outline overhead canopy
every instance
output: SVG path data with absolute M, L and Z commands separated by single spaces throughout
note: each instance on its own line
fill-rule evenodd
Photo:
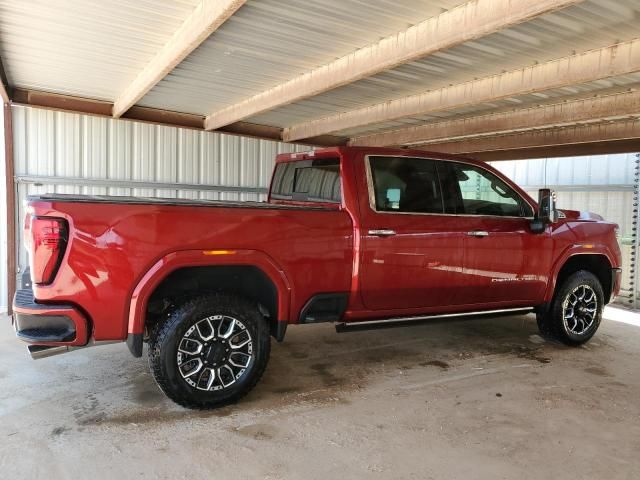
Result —
M 399 146 L 468 154 L 490 159 L 640 150 L 640 8 L 638 0 L 319 0 L 200 0 L 108 1 L 69 0 L 63 3 L 32 0 L 4 0 L 0 5 L 0 56 L 4 70 L 1 97 L 6 101 L 303 143 Z

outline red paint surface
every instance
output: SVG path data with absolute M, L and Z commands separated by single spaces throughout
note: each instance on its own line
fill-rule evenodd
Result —
M 364 158 L 365 154 L 399 155 L 461 160 L 457 157 L 415 151 L 340 147 L 317 151 L 311 156 L 290 153 L 278 156 L 278 162 L 324 157 L 341 157 L 343 200 L 341 206 L 327 205 L 327 210 L 302 210 L 95 203 L 35 200 L 29 204 L 34 215 L 66 218 L 69 225 L 69 241 L 60 269 L 51 285 L 34 287 L 35 298 L 41 303 L 52 302 L 73 305 L 87 316 L 94 340 L 124 340 L 128 333 L 142 332 L 147 299 L 159 282 L 175 269 L 186 266 L 233 264 L 258 266 L 278 287 L 279 320 L 295 323 L 304 304 L 318 292 L 352 292 L 345 320 L 351 321 L 420 314 L 449 313 L 537 305 L 551 298 L 556 274 L 570 255 L 588 253 L 605 254 L 613 267 L 620 267 L 620 252 L 611 223 L 580 217 L 574 211 L 540 235 L 530 232 L 528 219 L 472 216 L 377 213 L 369 207 Z M 490 170 L 515 188 L 535 209 L 535 202 L 504 176 L 482 162 L 468 161 Z M 368 236 L 368 229 L 392 228 L 398 235 L 386 238 Z M 236 250 L 237 254 L 206 256 L 201 251 L 216 249 Z M 468 237 L 468 230 L 488 230 L 487 238 Z

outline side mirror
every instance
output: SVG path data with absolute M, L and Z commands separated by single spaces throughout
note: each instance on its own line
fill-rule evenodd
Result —
M 542 233 L 545 229 L 547 225 L 557 222 L 558 218 L 558 213 L 556 208 L 555 193 L 549 189 L 539 189 L 538 207 L 538 211 L 535 218 L 531 224 L 531 230 L 535 233 Z

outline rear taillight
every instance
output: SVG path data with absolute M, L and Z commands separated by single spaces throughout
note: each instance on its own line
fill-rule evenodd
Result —
M 41 285 L 47 285 L 51 283 L 55 277 L 65 251 L 67 240 L 67 224 L 65 220 L 57 218 L 43 217 L 38 217 L 32 216 L 30 219 L 30 236 L 31 243 L 30 247 L 31 263 L 31 279 L 33 283 Z

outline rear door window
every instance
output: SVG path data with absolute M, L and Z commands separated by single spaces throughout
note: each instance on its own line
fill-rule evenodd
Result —
M 372 204 L 377 212 L 417 213 L 443 213 L 444 207 L 438 175 L 435 162 L 427 159 L 406 157 L 370 156 L 369 161 L 373 195 Z
M 326 203 L 341 203 L 340 159 L 317 159 L 279 163 L 276 167 L 272 183 L 271 198 L 281 200 L 287 200 Z

